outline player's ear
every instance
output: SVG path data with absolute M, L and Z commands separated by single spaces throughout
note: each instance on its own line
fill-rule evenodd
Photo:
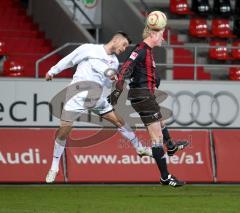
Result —
M 112 41 L 112 42 L 114 45 L 118 42 L 118 38 L 116 37 L 114 37 Z
M 156 34 L 156 32 L 151 30 L 149 33 L 151 38 L 154 38 Z

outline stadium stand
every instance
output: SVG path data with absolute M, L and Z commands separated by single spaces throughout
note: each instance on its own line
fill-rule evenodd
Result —
M 240 23 L 238 15 L 239 5 L 238 1 L 220 0 L 181 0 L 145 1 L 144 5 L 139 6 L 142 1 L 132 0 L 139 9 L 139 17 L 145 20 L 141 14 L 145 16 L 149 11 L 161 8 L 168 16 L 168 24 L 166 40 L 169 45 L 182 45 L 182 47 L 161 48 L 161 57 L 157 57 L 156 62 L 161 64 L 171 61 L 172 65 L 170 69 L 172 74 L 166 77 L 169 67 L 162 65 L 163 78 L 174 79 L 199 79 L 203 80 L 214 79 L 228 79 L 227 74 L 229 68 L 220 68 L 221 72 L 216 72 L 210 68 L 209 64 L 217 63 L 218 64 L 225 63 L 230 66 L 239 63 L 239 49 L 231 49 L 231 47 L 238 47 L 238 40 L 240 36 Z M 35 77 L 35 68 L 37 60 L 53 50 L 52 41 L 45 39 L 44 33 L 40 31 L 38 25 L 32 22 L 32 18 L 26 15 L 26 11 L 20 3 L 20 0 L 12 0 L 6 1 L 0 0 L 0 11 L 2 11 L 2 18 L 0 21 L 0 51 L 3 57 L 1 61 L 5 61 L 7 66 L 3 66 L 4 70 L 2 75 L 9 76 L 9 67 L 20 66 L 22 69 L 22 75 L 28 77 Z M 46 71 L 62 57 L 59 56 L 53 56 L 41 62 L 39 76 L 43 77 Z M 71 70 L 63 73 L 58 77 L 70 77 L 72 74 Z M 225 47 L 214 47 L 221 43 Z M 183 66 L 178 66 L 173 64 L 180 64 Z M 105 32 L 101 35 L 106 37 Z M 235 11 L 235 15 L 231 12 Z M 139 38 L 139 34 L 135 37 Z M 208 48 L 211 46 L 215 48 Z
M 211 12 L 211 8 L 209 4 L 209 1 L 207 0 L 192 0 L 191 9 L 191 11 L 197 15 L 204 16 L 208 16 Z
M 240 67 L 231 67 L 229 70 L 229 80 L 240 80 Z
M 10 77 L 22 77 L 26 76 L 24 72 L 24 66 L 22 66 L 22 63 L 19 63 L 15 61 L 10 60 L 6 60 L 3 67 L 4 69 L 4 75 Z
M 226 38 L 233 38 L 235 37 L 232 32 L 232 29 L 230 27 L 230 23 L 229 19 L 225 19 L 215 18 L 212 21 L 212 25 L 211 30 L 213 37 Z
M 205 80 L 209 79 L 214 80 L 229 80 L 229 68 L 239 63 L 238 53 L 238 49 L 232 49 L 232 47 L 236 47 L 239 37 L 240 21 L 238 24 L 237 2 L 230 0 L 195 0 L 187 1 L 187 5 L 191 5 L 190 12 L 187 14 L 176 13 L 173 9 L 175 4 L 182 1 L 162 1 L 158 3 L 152 0 L 153 1 L 144 1 L 149 3 L 148 7 L 152 10 L 160 8 L 168 15 L 168 24 L 169 36 L 167 40 L 172 48 L 166 48 L 166 51 L 171 54 L 170 64 L 167 65 L 170 71 L 172 67 L 172 79 L 180 80 L 193 79 L 198 79 Z M 199 75 L 200 71 L 207 75 Z M 235 16 L 233 13 L 235 10 Z M 173 46 L 178 45 L 178 47 Z
M 2 56 L 5 60 L 2 61 L 3 65 L 3 69 L 2 76 L 33 77 L 35 76 L 35 62 L 40 58 L 53 50 L 53 48 L 50 40 L 45 39 L 44 33 L 40 31 L 37 24 L 33 23 L 32 19 L 26 14 L 26 10 L 22 5 L 20 0 L 10 0 L 8 1 L 0 0 L 0 11 L 1 15 L 0 24 L 0 51 Z M 41 64 L 39 76 L 43 77 L 48 69 L 58 61 L 60 57 L 52 57 L 48 60 Z M 65 72 L 58 77 L 66 77 L 71 76 L 71 72 Z
M 240 40 L 237 40 L 232 43 L 232 47 L 237 47 L 232 49 L 231 50 L 231 54 L 232 60 L 240 60 Z
M 190 13 L 189 5 L 188 4 L 187 0 L 170 0 L 170 9 L 171 13 L 173 13 L 183 15 L 189 15 Z
M 227 46 L 227 42 L 223 41 L 211 41 L 210 44 L 211 48 L 209 50 L 209 58 L 215 60 L 221 60 L 225 61 L 229 59 L 228 51 Z
M 233 34 L 237 36 L 239 39 L 240 37 L 240 17 L 236 17 L 234 20 L 233 25 Z
M 216 17 L 229 18 L 232 14 L 232 9 L 231 5 L 230 0 L 214 0 L 213 7 L 213 15 Z
M 208 38 L 210 35 L 208 27 L 207 20 L 203 18 L 192 18 L 190 19 L 189 30 L 189 34 L 194 37 L 203 38 Z
M 238 0 L 236 0 L 235 3 L 235 11 L 234 9 L 235 15 L 239 17 L 240 15 L 240 1 Z

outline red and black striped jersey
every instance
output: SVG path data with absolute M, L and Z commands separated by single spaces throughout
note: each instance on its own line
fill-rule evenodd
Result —
M 125 79 L 130 79 L 130 85 L 129 83 L 130 88 L 142 88 L 146 89 L 147 88 L 151 94 L 154 94 L 155 88 L 159 87 L 160 81 L 160 73 L 156 71 L 156 67 L 152 52 L 152 48 L 142 41 L 138 44 L 135 47 L 131 53 L 126 61 L 124 62 L 119 71 L 118 78 L 117 88 L 121 88 L 121 85 Z

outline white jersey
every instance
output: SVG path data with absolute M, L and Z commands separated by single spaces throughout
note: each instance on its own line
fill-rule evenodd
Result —
M 77 69 L 73 77 L 71 84 L 80 81 L 93 81 L 99 83 L 101 86 L 110 88 L 112 84 L 112 81 L 104 75 L 104 71 L 110 68 L 111 69 L 118 70 L 119 62 L 117 58 L 114 54 L 108 55 L 105 50 L 103 45 L 95 44 L 83 44 L 61 60 L 54 66 L 49 70 L 48 75 L 55 75 L 66 69 L 74 66 L 78 64 Z
M 107 69 L 111 69 L 118 70 L 119 62 L 117 58 L 114 54 L 110 55 L 107 54 L 104 48 L 104 45 L 92 44 L 84 44 L 77 48 L 71 53 L 62 59 L 54 66 L 48 71 L 48 74 L 53 76 L 61 72 L 66 69 L 77 65 L 76 71 L 71 82 L 71 84 L 84 81 L 90 81 L 95 82 L 101 85 L 103 90 L 99 100 L 96 105 L 92 110 L 99 114 L 103 114 L 112 110 L 112 106 L 108 103 L 106 98 L 110 92 L 109 88 L 111 88 L 113 81 L 108 78 L 104 73 Z M 84 103 L 87 93 L 85 92 L 80 92 L 74 96 L 65 104 L 64 109 L 67 111 L 73 111 L 82 112 L 87 109 L 84 107 Z

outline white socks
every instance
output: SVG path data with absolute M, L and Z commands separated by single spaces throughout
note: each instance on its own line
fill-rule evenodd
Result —
M 142 148 L 143 147 L 141 143 L 138 139 L 135 134 L 132 130 L 128 125 L 129 124 L 125 124 L 125 125 L 119 128 L 118 127 L 118 131 L 122 134 L 124 138 L 128 139 L 134 147 L 136 149 Z
M 54 148 L 53 154 L 53 158 L 51 168 L 51 170 L 56 171 L 60 170 L 59 169 L 59 164 L 60 160 L 65 148 L 66 140 L 61 140 L 57 138 L 56 137 Z

